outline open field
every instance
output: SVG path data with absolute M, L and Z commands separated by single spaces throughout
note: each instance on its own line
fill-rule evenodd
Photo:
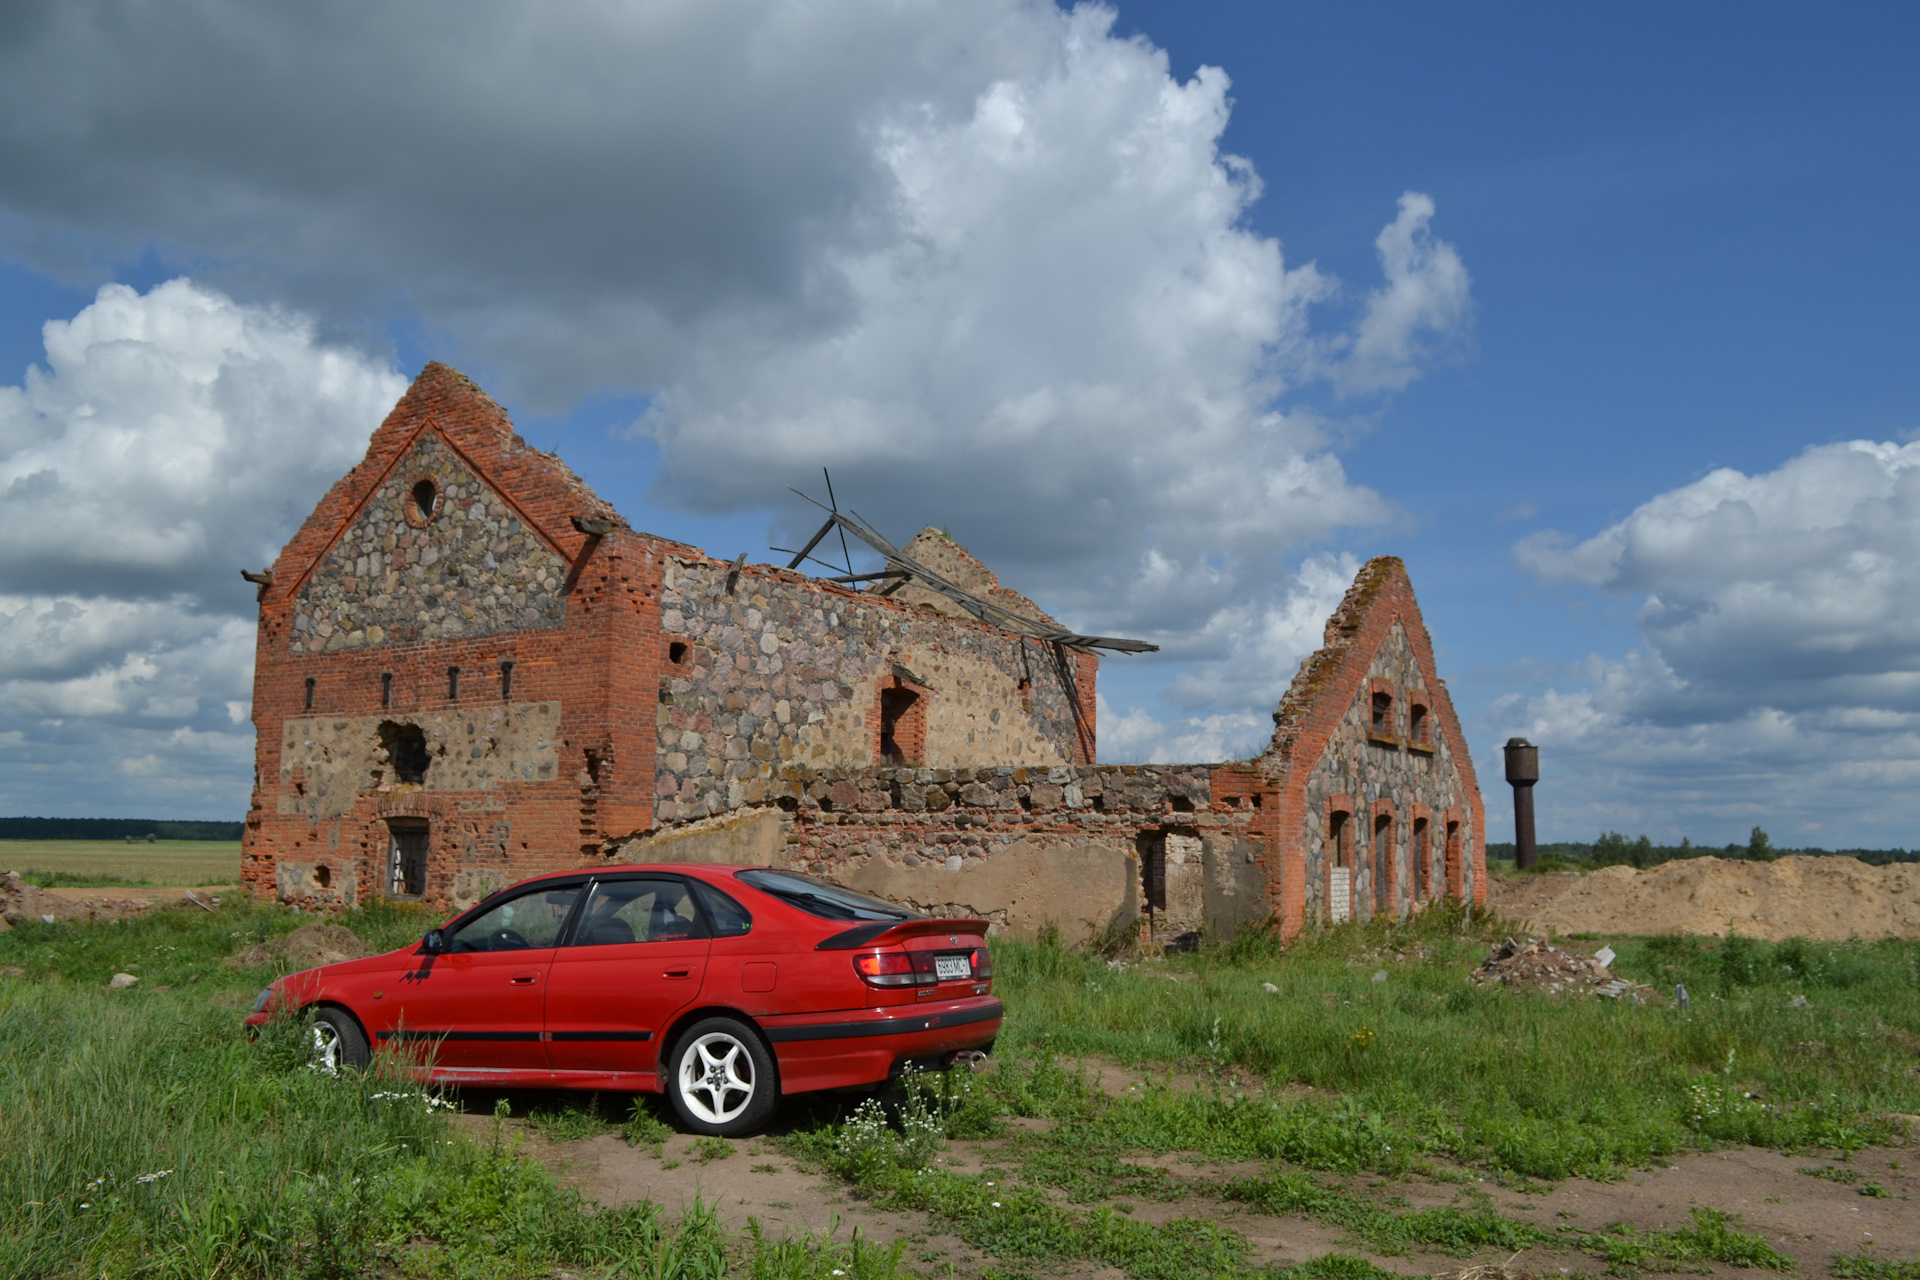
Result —
M 1758 1269 L 1890 1280 L 1920 1275 L 1920 1217 L 1903 1113 L 1920 1112 L 1920 944 L 1808 945 L 1668 939 L 1618 943 L 1615 971 L 1667 990 L 1684 981 L 1691 1007 L 1574 1002 L 1464 981 L 1486 949 L 1485 923 L 1432 913 L 1414 925 L 1344 927 L 1283 951 L 1262 945 L 1120 966 L 1046 945 L 997 944 L 998 988 L 1010 1007 L 996 1070 L 890 1094 L 885 1105 L 838 1097 L 784 1106 L 772 1135 L 729 1144 L 674 1135 L 629 1099 L 467 1093 L 453 1117 L 392 1077 L 334 1081 L 302 1068 L 294 1029 L 248 1045 L 238 1019 L 271 970 L 229 971 L 222 959 L 301 923 L 277 909 L 231 903 L 217 912 L 160 911 L 120 924 L 24 924 L 1 938 L 0 1023 L 0 1275 L 319 1275 L 822 1275 L 1250 1277 L 1378 1280 L 1509 1260 L 1535 1275 Z M 432 923 L 419 913 L 386 909 L 342 917 L 368 943 L 396 946 Z M 104 989 L 116 971 L 141 975 L 133 991 Z
M 60 886 L 91 887 L 152 885 L 163 886 L 231 885 L 239 880 L 240 842 L 159 841 L 151 842 L 60 840 L 0 840 L 0 871 L 13 870 L 41 888 Z

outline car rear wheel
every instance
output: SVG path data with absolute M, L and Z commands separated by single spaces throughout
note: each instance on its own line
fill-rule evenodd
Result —
M 735 1137 L 755 1132 L 766 1123 L 774 1108 L 777 1089 L 772 1058 L 757 1033 L 733 1018 L 718 1017 L 699 1020 L 679 1038 L 667 1063 L 666 1092 L 685 1129 L 704 1135 Z
M 310 1029 L 312 1066 L 332 1076 L 344 1067 L 359 1070 L 366 1069 L 370 1056 L 368 1042 L 354 1019 L 343 1010 L 324 1006 L 315 1013 Z

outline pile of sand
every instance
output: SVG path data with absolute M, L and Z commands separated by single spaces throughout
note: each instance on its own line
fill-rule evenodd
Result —
M 1870 866 L 1852 858 L 1789 856 L 1773 862 L 1732 861 L 1708 857 L 1670 862 L 1642 871 L 1616 866 L 1585 874 L 1527 916 L 1526 925 L 1537 931 L 1647 936 L 1674 933 L 1721 936 L 1729 933 L 1775 941 L 1791 937 L 1831 940 L 1920 937 L 1920 869 L 1912 865 Z
M 227 959 L 226 964 L 233 968 L 271 967 L 297 971 L 374 954 L 351 930 L 341 925 L 317 923 L 302 926 L 281 938 L 247 947 Z

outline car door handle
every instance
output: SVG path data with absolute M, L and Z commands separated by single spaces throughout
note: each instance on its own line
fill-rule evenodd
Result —
M 692 976 L 694 969 L 690 966 L 668 969 L 663 976 L 669 979 L 686 979 Z
M 512 975 L 511 982 L 516 985 L 531 985 L 536 981 L 539 975 L 537 971 L 522 971 Z

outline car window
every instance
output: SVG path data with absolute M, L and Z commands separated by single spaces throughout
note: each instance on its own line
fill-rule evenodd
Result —
M 706 936 L 694 903 L 684 881 L 661 879 L 596 881 L 580 925 L 575 929 L 574 946 L 588 946 L 676 940 Z
M 733 937 L 746 935 L 752 928 L 752 917 L 741 904 L 726 894 L 702 882 L 695 881 L 694 886 L 709 919 L 715 937 Z
M 506 951 L 553 947 L 580 892 L 580 885 L 571 885 L 560 889 L 536 889 L 508 898 L 461 925 L 448 940 L 448 950 L 454 952 Z
M 852 891 L 826 881 L 790 872 L 756 868 L 738 873 L 738 879 L 817 917 L 839 921 L 896 921 L 920 918 L 918 914 L 883 900 Z

